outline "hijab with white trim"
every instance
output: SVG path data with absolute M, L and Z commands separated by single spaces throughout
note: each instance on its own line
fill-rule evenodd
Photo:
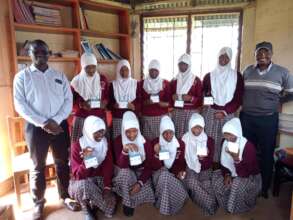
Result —
M 81 57 L 81 66 L 82 68 L 80 73 L 76 76 L 75 76 L 71 82 L 71 85 L 78 94 L 86 101 L 90 99 L 96 98 L 101 99 L 101 95 L 100 74 L 96 71 L 93 76 L 88 76 L 85 70 L 86 66 L 93 65 L 97 66 L 97 60 L 94 54 L 90 53 L 84 53 Z
M 186 132 L 182 138 L 182 139 L 185 143 L 185 159 L 187 164 L 190 169 L 196 171 L 194 172 L 199 173 L 201 170 L 201 164 L 198 158 L 197 153 L 197 148 L 200 147 L 207 148 L 207 143 L 208 137 L 206 133 L 204 132 L 204 128 L 203 130 L 200 135 L 196 136 L 193 133 L 191 129 L 196 126 L 199 126 L 203 128 L 205 127 L 205 124 L 204 119 L 200 114 L 196 113 L 193 113 L 191 117 L 189 123 L 189 128 L 187 134 Z
M 225 123 L 222 129 L 222 133 L 229 133 L 235 135 L 237 138 L 236 142 L 239 144 L 239 158 L 241 162 L 242 158 L 242 157 L 245 146 L 247 142 L 247 140 L 244 136 L 243 138 L 241 123 L 239 119 L 240 118 L 234 118 Z M 228 141 L 226 139 L 223 143 L 221 155 L 221 164 L 228 169 L 229 169 L 233 177 L 237 176 L 236 170 L 233 158 L 232 157 L 229 153 L 227 153 L 226 149 L 228 145 Z
M 128 111 L 123 114 L 123 116 L 121 130 L 122 144 L 123 146 L 127 144 L 134 144 L 138 147 L 138 151 L 140 154 L 142 161 L 146 160 L 145 159 L 145 154 L 144 143 L 146 142 L 144 138 L 141 133 L 140 129 L 139 122 L 136 116 L 133 112 L 129 111 Z M 134 141 L 129 140 L 126 135 L 126 130 L 130 129 L 132 128 L 136 128 L 138 131 L 137 136 Z
M 185 72 L 181 72 L 179 69 L 179 72 L 176 77 L 177 81 L 177 85 L 176 90 L 177 95 L 183 95 L 188 94 L 188 93 L 191 88 L 193 84 L 195 79 L 195 75 L 192 73 L 191 68 L 191 57 L 190 55 L 185 53 L 179 58 L 178 63 L 178 64 L 182 62 L 187 64 L 188 66 L 187 70 Z
M 222 106 L 223 106 L 232 100 L 236 89 L 237 79 L 237 72 L 231 68 L 232 50 L 232 49 L 228 47 L 224 47 L 219 51 L 218 60 L 221 55 L 227 54 L 229 58 L 229 63 L 224 66 L 221 66 L 217 60 L 217 65 L 215 69 L 211 72 L 210 76 L 211 86 L 211 92 L 214 99 L 215 104 Z
M 99 142 L 95 141 L 94 137 L 93 136 L 94 133 L 100 130 L 106 130 L 106 126 L 104 121 L 100 118 L 95 116 L 89 116 L 85 119 L 84 123 L 83 132 L 82 130 L 83 135 L 79 140 L 80 145 L 82 150 L 90 146 L 93 150 L 93 155 L 97 158 L 98 164 L 99 165 L 103 162 L 106 156 L 108 148 L 108 143 L 106 138 L 104 136 Z
M 149 74 L 148 75 L 144 81 L 143 87 L 145 91 L 149 94 L 157 94 L 162 90 L 163 86 L 163 79 L 159 76 L 160 74 L 160 63 L 158 60 L 154 59 L 149 63 L 149 70 L 154 69 L 158 70 L 159 72 L 159 73 L 156 79 L 151 78 Z
M 131 76 L 131 68 L 129 63 L 127 60 L 123 59 L 118 62 L 116 69 L 116 80 L 113 81 L 114 96 L 117 103 L 118 102 L 124 101 L 128 102 L 131 102 L 135 100 L 136 98 L 137 80 L 133 79 Z M 122 78 L 120 71 L 123 66 L 126 66 L 129 70 L 129 75 L 127 79 Z
M 174 162 L 176 158 L 177 150 L 180 146 L 180 145 L 177 139 L 174 135 L 171 141 L 169 142 L 167 142 L 163 136 L 163 133 L 168 130 L 170 130 L 174 132 L 175 135 L 175 127 L 173 122 L 169 116 L 163 116 L 160 122 L 160 131 L 159 144 L 161 148 L 166 150 L 169 151 L 170 155 L 170 158 L 166 160 L 164 160 L 164 164 L 167 169 L 170 169 L 173 165 Z

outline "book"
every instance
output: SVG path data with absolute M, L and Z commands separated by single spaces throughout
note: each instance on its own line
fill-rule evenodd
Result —
M 28 5 L 29 3 L 32 7 L 34 6 L 38 6 L 44 8 L 49 9 L 62 10 L 60 9 L 64 8 L 64 6 L 56 4 L 51 4 L 50 2 L 50 4 L 37 1 L 27 1 L 26 1 Z
M 95 46 L 103 60 L 107 59 L 104 54 L 102 50 L 99 45 L 100 44 L 96 44 Z
M 101 49 L 104 56 L 105 57 L 108 59 L 113 60 L 113 59 L 106 49 L 102 43 L 98 44 Z
M 13 8 L 13 12 L 15 21 L 19 23 L 25 23 L 24 17 L 22 12 L 20 8 L 20 6 L 18 0 L 13 0 L 12 4 Z
M 21 12 L 22 10 L 22 14 L 24 18 L 25 23 L 34 23 L 33 15 L 32 14 L 28 7 L 26 5 L 24 1 L 22 0 L 18 0 L 18 1 L 20 8 Z
M 92 50 L 98 61 L 99 60 L 104 60 L 103 56 L 101 55 L 97 48 L 93 45 L 92 48 Z
M 51 16 L 61 16 L 61 14 L 60 10 L 54 9 L 50 9 L 37 6 L 32 6 L 32 10 L 35 15 Z
M 93 53 L 92 48 L 88 40 L 82 40 L 81 43 L 81 45 L 85 53 Z
M 61 17 L 50 17 L 38 15 L 35 16 L 35 21 L 39 21 L 40 22 L 44 21 L 44 22 L 48 21 L 49 22 L 54 22 L 59 23 L 61 24 L 62 22 Z
M 108 48 L 106 48 L 107 52 L 111 55 L 113 59 L 119 60 L 123 59 L 121 56 L 115 53 Z

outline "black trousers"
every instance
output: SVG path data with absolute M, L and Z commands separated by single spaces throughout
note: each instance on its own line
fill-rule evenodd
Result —
M 271 181 L 273 169 L 274 161 L 274 152 L 276 145 L 276 138 L 278 130 L 278 112 L 271 115 L 258 116 L 254 116 L 241 112 L 240 114 L 240 118 L 243 130 L 243 135 L 250 141 L 255 144 L 257 151 L 257 156 L 259 163 L 260 168 L 262 177 L 262 191 L 268 191 Z
M 61 126 L 65 132 L 55 136 L 47 133 L 42 128 L 34 126 L 35 125 L 26 122 L 25 129 L 25 137 L 33 164 L 30 173 L 30 185 L 32 197 L 35 204 L 44 203 L 44 195 L 46 187 L 45 174 L 46 159 L 47 157 L 49 146 L 50 146 L 53 155 L 54 161 L 56 167 L 57 181 L 58 191 L 61 198 L 64 199 L 68 197 L 69 173 L 69 164 L 68 166 L 70 143 L 70 139 L 68 125 L 66 121 L 61 122 Z

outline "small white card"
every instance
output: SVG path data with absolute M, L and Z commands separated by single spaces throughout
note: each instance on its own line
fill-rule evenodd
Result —
M 159 160 L 168 160 L 170 158 L 170 154 L 169 151 L 165 150 L 161 150 L 159 153 Z
M 238 153 L 239 149 L 239 144 L 236 142 L 228 142 L 228 146 L 227 146 L 229 151 L 233 153 Z
M 207 147 L 203 147 L 201 143 L 199 146 L 198 144 L 197 151 L 197 155 L 200 156 L 207 156 L 208 152 L 207 151 Z
M 91 108 L 100 108 L 101 106 L 101 102 L 98 100 L 91 100 L 90 103 Z
M 214 104 L 214 100 L 212 96 L 206 96 L 208 97 L 204 97 L 204 105 L 213 105 Z
M 140 156 L 139 152 L 129 152 L 129 157 L 130 165 L 132 166 L 136 166 L 141 164 L 142 162 L 141 156 Z
M 96 157 L 94 156 L 89 156 L 84 158 L 84 162 L 85 166 L 87 169 L 93 167 L 97 167 L 98 165 L 98 161 Z
M 122 109 L 127 109 L 128 107 L 128 102 L 126 101 L 122 101 L 117 104 L 119 104 L 119 108 Z
M 176 100 L 174 104 L 175 107 L 183 108 L 184 106 L 184 101 L 182 100 Z
M 159 103 L 160 101 L 159 95 L 151 95 L 150 98 L 153 103 Z

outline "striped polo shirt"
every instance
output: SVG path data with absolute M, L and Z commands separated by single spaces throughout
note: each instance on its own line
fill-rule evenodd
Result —
M 267 70 L 260 72 L 256 65 L 251 65 L 246 68 L 243 73 L 245 87 L 243 100 L 242 111 L 248 114 L 255 115 L 269 115 L 273 113 L 278 111 L 279 104 L 281 96 L 283 92 L 287 92 L 293 94 L 293 75 L 291 75 L 287 69 L 281 66 L 272 63 Z

